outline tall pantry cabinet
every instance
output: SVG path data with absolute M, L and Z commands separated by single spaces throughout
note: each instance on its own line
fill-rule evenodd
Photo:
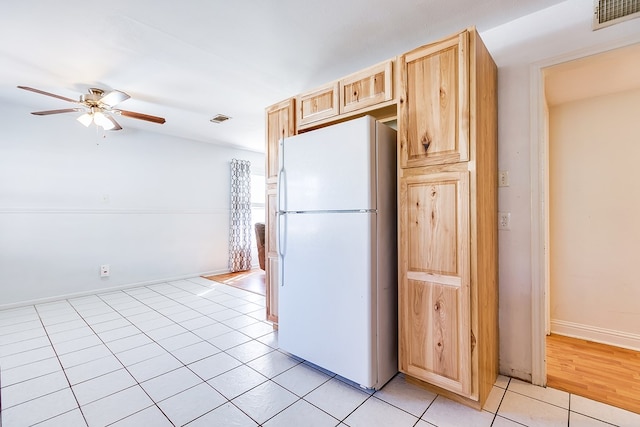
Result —
M 295 100 L 291 98 L 266 108 L 266 196 L 265 247 L 265 279 L 267 319 L 277 325 L 278 319 L 278 278 L 279 264 L 276 244 L 277 200 L 277 187 L 279 144 L 283 138 L 295 135 L 296 130 L 295 121 Z
M 497 72 L 495 64 L 475 30 L 470 29 L 445 40 L 418 48 L 400 57 L 401 90 L 398 109 L 399 141 L 399 367 L 410 381 L 436 386 L 438 391 L 480 409 L 498 375 L 497 276 Z

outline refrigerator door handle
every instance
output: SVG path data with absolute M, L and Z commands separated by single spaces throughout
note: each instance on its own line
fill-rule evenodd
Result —
M 278 266 L 278 278 L 280 286 L 283 287 L 284 285 L 284 267 L 286 251 L 287 229 L 287 216 L 286 212 L 278 212 L 277 216 L 278 218 L 278 227 L 277 234 L 278 232 L 277 243 L 277 250 L 279 258 Z
M 286 174 L 284 164 L 284 137 L 280 140 L 279 147 L 278 160 L 279 166 L 276 191 L 277 205 L 277 211 L 280 212 L 286 210 L 286 198 L 284 199 L 285 205 L 283 205 L 282 201 L 282 197 L 285 197 L 286 195 L 285 187 L 283 187 L 283 181 L 286 186 Z
M 286 212 L 277 212 L 277 219 L 278 223 L 277 230 L 277 252 L 282 261 L 286 254 L 286 237 L 287 217 Z M 284 234 L 284 239 L 282 238 Z
M 280 167 L 278 175 L 278 179 L 276 191 L 277 207 L 276 218 L 277 216 L 277 240 L 276 244 L 279 261 L 278 279 L 280 283 L 280 286 L 284 286 L 284 259 L 286 252 L 286 232 L 287 220 L 285 208 L 286 208 L 286 172 L 284 166 L 284 137 L 280 140 L 279 155 L 279 163 Z M 285 243 L 283 246 L 283 233 Z
M 286 183 L 286 173 L 283 167 L 278 174 L 278 179 L 276 191 L 277 205 L 277 212 L 279 213 L 285 211 L 284 206 L 286 203 L 286 192 L 282 182 Z M 282 203 L 283 197 L 285 204 Z

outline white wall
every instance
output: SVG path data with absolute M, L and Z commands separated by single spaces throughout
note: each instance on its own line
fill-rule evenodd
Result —
M 640 101 L 640 89 L 561 104 L 550 108 L 549 114 L 550 132 L 549 142 L 550 180 L 551 328 L 552 332 L 640 349 L 640 289 L 637 272 L 640 250 L 640 193 L 637 188 L 640 178 L 637 160 L 640 156 L 640 122 L 638 116 Z
M 573 55 L 577 56 L 640 39 L 640 21 L 636 19 L 594 32 L 591 29 L 592 0 L 569 0 L 555 6 L 482 33 L 481 35 L 498 66 L 499 104 L 499 170 L 509 170 L 510 186 L 499 189 L 499 211 L 511 212 L 511 230 L 499 232 L 500 372 L 531 381 L 532 369 L 532 268 L 539 268 L 532 265 L 532 217 L 535 213 L 532 209 L 532 175 L 537 176 L 537 171 L 531 171 L 531 153 L 538 141 L 531 138 L 531 84 L 538 64 Z
M 19 303 L 203 273 L 227 271 L 229 211 L 229 162 L 234 157 L 252 161 L 252 171 L 264 173 L 264 158 L 262 154 L 130 129 L 108 133 L 106 139 L 99 138 L 93 128 L 83 128 L 72 116 L 38 117 L 16 108 L 0 107 L 1 126 L 0 133 L 0 308 Z M 110 278 L 99 278 L 100 264 L 110 264 Z

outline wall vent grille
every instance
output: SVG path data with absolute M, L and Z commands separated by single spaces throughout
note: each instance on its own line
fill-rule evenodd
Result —
M 211 122 L 219 124 L 230 119 L 231 117 L 222 114 L 218 114 L 211 119 L 210 120 Z
M 593 25 L 594 30 L 602 28 L 630 19 L 640 17 L 640 0 L 595 0 L 594 20 Z

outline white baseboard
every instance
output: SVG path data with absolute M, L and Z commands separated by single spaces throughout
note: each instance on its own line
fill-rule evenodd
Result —
M 531 373 L 516 369 L 511 369 L 503 370 L 501 369 L 499 373 L 506 376 L 522 380 L 523 381 L 530 383 L 532 383 L 532 375 Z
M 153 285 L 168 282 L 187 279 L 196 277 L 207 276 L 222 274 L 229 270 L 215 270 L 213 271 L 209 271 L 165 278 L 126 284 L 113 286 L 104 288 L 98 288 L 93 290 L 59 295 L 7 304 L 0 304 L 0 310 L 10 309 L 62 300 L 115 291 L 136 287 Z
M 560 320 L 551 320 L 551 332 L 555 334 L 567 336 L 615 346 L 633 350 L 640 351 L 640 335 L 619 331 L 602 328 Z

